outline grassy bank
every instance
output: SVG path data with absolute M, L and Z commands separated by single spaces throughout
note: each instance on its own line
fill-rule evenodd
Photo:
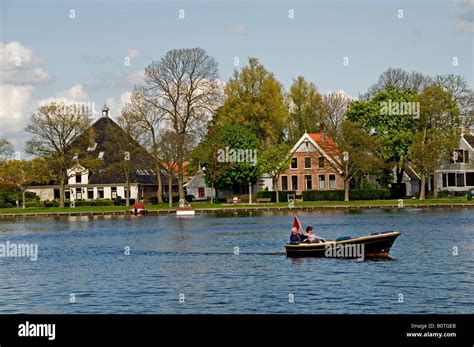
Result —
M 67 207 L 63 208 L 53 207 L 47 208 L 43 207 L 25 208 L 27 209 L 13 208 L 0 209 L 0 214 L 44 213 L 73 212 L 77 213 L 82 212 L 102 212 L 125 211 L 129 209 L 124 206 L 82 206 L 74 208 Z M 298 202 L 293 205 L 296 207 L 341 207 L 348 206 L 352 207 L 383 206 L 391 207 L 398 206 L 398 200 L 360 200 L 347 202 L 341 201 L 324 201 Z M 207 202 L 196 202 L 191 205 L 196 209 L 243 208 L 276 207 L 284 208 L 288 207 L 288 203 L 254 204 L 251 205 L 247 204 L 231 205 L 233 204 L 211 204 Z M 474 205 L 474 201 L 467 201 L 465 197 L 455 197 L 457 198 L 429 199 L 423 201 L 417 200 L 404 200 L 405 207 L 417 205 L 448 205 L 465 204 Z M 167 210 L 171 208 L 167 204 L 151 205 L 146 206 L 148 210 Z M 178 204 L 173 204 L 173 209 L 177 208 Z

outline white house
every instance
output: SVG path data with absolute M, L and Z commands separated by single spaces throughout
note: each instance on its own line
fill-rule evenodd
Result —
M 474 188 L 474 134 L 468 132 L 464 132 L 461 137 L 457 148 L 455 148 L 449 161 L 448 162 L 441 163 L 436 171 L 436 177 L 438 185 L 438 190 L 447 190 L 454 193 L 463 193 Z

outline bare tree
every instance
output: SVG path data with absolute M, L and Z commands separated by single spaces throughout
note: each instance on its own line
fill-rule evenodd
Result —
M 439 75 L 435 76 L 434 81 L 434 85 L 438 86 L 447 91 L 451 93 L 455 101 L 457 106 L 460 110 L 463 121 L 464 126 L 468 127 L 474 125 L 474 94 L 464 77 L 457 75 L 451 74 L 446 75 Z
M 4 161 L 8 159 L 12 156 L 13 152 L 13 146 L 10 141 L 6 140 L 8 139 L 0 138 L 0 162 Z
M 418 72 L 408 72 L 400 68 L 389 68 L 380 75 L 378 81 L 370 87 L 368 93 L 362 96 L 363 100 L 369 98 L 375 95 L 378 91 L 391 89 L 400 90 L 409 89 L 417 93 L 423 91 L 426 87 L 430 85 L 432 81 L 430 77 L 424 75 Z
M 178 168 L 178 148 L 184 146 L 181 144 L 184 140 L 182 135 L 177 134 L 172 131 L 168 131 L 163 134 L 159 143 L 159 149 L 160 157 L 163 163 L 163 169 L 166 173 L 168 178 L 168 199 L 169 207 L 172 207 L 173 202 L 172 185 L 173 180 L 177 175 L 179 171 Z
M 208 55 L 204 49 L 198 48 L 178 49 L 169 51 L 160 61 L 152 62 L 145 70 L 145 98 L 150 102 L 162 113 L 166 122 L 175 134 L 182 135 L 184 139 L 191 134 L 195 137 L 204 127 L 205 122 L 209 119 L 215 110 L 221 104 L 222 90 L 218 78 L 218 65 L 214 58 Z M 184 199 L 183 176 L 183 163 L 186 159 L 184 147 L 186 143 L 181 143 L 177 146 L 179 194 L 180 199 Z
M 346 112 L 351 100 L 348 96 L 341 92 L 334 92 L 323 96 L 323 115 L 322 119 L 323 127 L 326 132 L 333 133 L 337 133 L 342 123 L 345 119 Z
M 90 109 L 84 106 L 70 105 L 53 102 L 40 107 L 36 113 L 31 116 L 30 123 L 26 126 L 26 131 L 32 135 L 26 144 L 25 151 L 30 154 L 39 156 L 47 160 L 49 166 L 54 173 L 54 178 L 59 182 L 60 190 L 60 207 L 64 207 L 64 203 L 65 185 L 69 176 L 68 170 L 76 164 L 79 160 L 79 153 L 83 151 L 87 148 L 87 144 L 82 145 L 78 143 L 74 146 L 72 145 L 75 140 L 88 129 L 91 123 L 91 116 Z
M 161 172 L 162 166 L 160 162 L 159 148 L 159 136 L 164 119 L 164 112 L 159 108 L 155 107 L 153 103 L 149 102 L 145 97 L 144 89 L 137 87 L 131 97 L 130 101 L 122 111 L 122 115 L 119 119 L 119 125 L 121 121 L 122 128 L 130 128 L 129 133 L 135 133 L 135 138 L 138 142 L 140 136 L 149 149 L 155 161 L 155 170 L 157 177 L 157 197 L 158 203 L 162 203 L 162 185 Z

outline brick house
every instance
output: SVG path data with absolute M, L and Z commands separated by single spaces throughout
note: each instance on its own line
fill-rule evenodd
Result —
M 295 190 L 297 196 L 301 196 L 303 191 L 308 190 L 340 190 L 344 188 L 344 182 L 340 172 L 337 168 L 337 162 L 341 160 L 340 156 L 340 152 L 337 145 L 332 138 L 321 132 L 319 133 L 305 133 L 294 146 L 291 150 L 292 156 L 291 164 L 287 171 L 280 176 L 278 184 L 280 190 Z

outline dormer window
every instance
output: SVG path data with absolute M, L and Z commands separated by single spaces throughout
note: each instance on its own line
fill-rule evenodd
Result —
M 102 150 L 100 153 L 99 151 L 98 159 L 103 159 L 104 156 L 104 152 Z

